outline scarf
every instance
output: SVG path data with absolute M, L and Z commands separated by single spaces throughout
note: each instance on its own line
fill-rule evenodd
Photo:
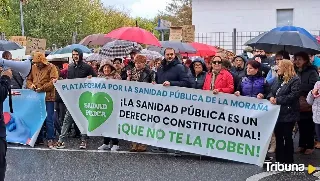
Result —
M 214 90 L 215 86 L 214 88 L 214 85 L 217 75 L 221 72 L 219 71 L 217 72 L 213 71 L 212 74 L 211 82 L 210 86 L 210 90 Z

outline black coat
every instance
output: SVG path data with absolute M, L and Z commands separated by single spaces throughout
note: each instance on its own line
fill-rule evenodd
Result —
M 300 72 L 298 71 L 296 67 L 296 71 L 300 78 L 301 82 L 300 92 L 300 96 L 304 96 L 307 97 L 308 93 L 313 89 L 315 84 L 318 80 L 319 79 L 319 75 L 316 67 L 311 65 L 306 67 Z
M 194 75 L 191 74 L 191 88 L 197 89 L 201 89 L 203 88 L 204 80 L 205 82 L 206 73 L 204 70 L 203 72 L 197 75 L 198 76 Z
M 11 86 L 11 89 L 22 89 L 24 81 L 24 80 L 20 74 L 19 72 L 12 70 Z
M 128 70 L 133 71 L 131 70 L 135 67 L 135 63 L 134 65 L 133 61 L 131 61 L 128 63 L 129 64 L 125 66 L 121 71 L 121 75 L 120 75 L 122 79 L 123 80 L 127 80 L 127 72 Z
M 155 81 L 155 72 L 152 70 L 147 66 L 146 66 L 144 70 L 141 72 L 140 77 L 138 81 L 139 82 L 151 83 Z
M 177 57 L 169 63 L 167 65 L 167 61 L 165 60 L 166 59 L 162 60 L 160 68 L 157 70 L 156 75 L 156 83 L 158 84 L 162 84 L 166 81 L 168 81 L 170 82 L 170 86 L 187 87 L 190 87 L 191 83 L 190 82 L 190 76 L 189 71 L 185 66 L 181 64 L 180 60 Z
M 281 81 L 278 79 L 274 82 L 271 88 L 271 90 L 267 98 L 269 101 L 271 97 L 275 97 L 277 105 L 280 105 L 280 111 L 279 116 L 277 121 L 280 122 L 294 122 L 299 120 L 300 118 L 300 105 L 299 101 L 300 93 L 301 82 L 299 77 L 295 76 L 286 84 L 281 85 Z
M 245 77 L 246 73 L 246 69 L 244 68 L 237 68 L 233 66 L 230 71 L 240 79 L 240 78 Z
M 79 61 L 78 64 L 72 63 L 69 66 L 68 70 L 67 79 L 84 78 L 85 78 L 91 75 L 92 77 L 96 77 L 97 75 L 96 73 L 91 66 L 87 64 L 82 61 Z
M 4 122 L 3 113 L 3 103 L 7 97 L 8 96 L 8 92 L 10 88 L 11 82 L 10 83 L 10 78 L 7 76 L 1 76 L 0 81 L 0 138 L 5 138 L 6 136 L 6 130 Z

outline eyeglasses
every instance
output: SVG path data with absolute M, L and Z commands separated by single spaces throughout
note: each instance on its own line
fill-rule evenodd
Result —
M 212 61 L 212 64 L 221 64 L 223 62 L 219 61 Z
M 277 58 L 279 59 L 275 59 L 278 61 L 283 60 L 282 58 Z

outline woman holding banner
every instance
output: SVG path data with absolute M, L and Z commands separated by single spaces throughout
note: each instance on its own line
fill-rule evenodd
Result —
M 222 57 L 218 56 L 214 56 L 211 62 L 212 68 L 212 70 L 206 75 L 203 87 L 203 90 L 208 90 L 213 91 L 214 94 L 216 94 L 220 92 L 225 93 L 234 93 L 234 84 L 233 77 L 230 72 L 222 67 Z
M 269 92 L 268 85 L 265 78 L 262 75 L 261 71 L 259 71 L 261 65 L 262 64 L 257 61 L 253 60 L 251 60 L 247 62 L 247 64 L 245 76 L 241 78 L 236 89 L 235 95 L 238 96 L 242 95 L 243 96 L 252 97 L 260 99 L 262 99 L 266 98 Z M 271 158 L 268 156 L 266 156 L 265 161 L 271 161 Z
M 111 60 L 103 60 L 98 71 L 99 71 L 99 77 L 107 79 L 116 79 L 121 80 L 121 76 L 116 72 L 116 69 Z M 104 137 L 104 140 L 103 145 L 102 145 L 97 149 L 102 150 L 107 150 L 111 149 L 111 151 L 118 151 L 119 149 L 119 140 L 116 138 L 114 138 Z
M 155 83 L 155 72 L 149 68 L 149 67 L 147 64 L 147 59 L 145 56 L 141 55 L 136 55 L 134 59 L 135 66 L 133 67 L 132 71 L 128 71 L 127 74 L 127 80 L 129 81 L 133 81 L 149 83 Z M 132 143 L 131 147 L 130 152 L 145 152 L 147 148 L 147 145 L 136 143 Z
M 300 114 L 299 109 L 300 86 L 301 84 L 300 79 L 297 75 L 295 71 L 293 63 L 289 60 L 283 60 L 279 62 L 278 72 L 277 70 L 278 77 L 273 84 L 270 93 L 267 98 L 272 104 L 281 106 L 279 116 L 274 130 L 276 138 L 276 161 L 280 163 L 294 163 L 293 157 L 294 151 L 292 135 L 292 131 L 296 120 L 299 119 Z

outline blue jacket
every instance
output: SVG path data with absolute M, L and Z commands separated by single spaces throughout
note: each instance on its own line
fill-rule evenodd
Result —
M 313 65 L 315 65 L 318 69 L 320 66 L 320 58 L 316 56 L 314 56 L 314 58 Z
M 239 85 L 238 92 L 239 90 L 242 96 L 253 97 L 258 97 L 256 96 L 260 93 L 264 95 L 266 98 L 268 90 L 267 89 L 267 84 L 265 83 L 265 79 L 263 76 L 257 75 L 255 76 L 246 76 L 242 78 L 240 83 Z
M 160 68 L 157 70 L 156 75 L 156 83 L 158 84 L 162 84 L 166 81 L 169 81 L 171 86 L 186 87 L 190 87 L 190 79 L 189 75 L 191 75 L 187 72 L 190 71 L 183 65 L 182 64 L 177 57 L 169 63 L 167 65 L 167 61 L 165 60 L 166 59 L 162 60 Z

